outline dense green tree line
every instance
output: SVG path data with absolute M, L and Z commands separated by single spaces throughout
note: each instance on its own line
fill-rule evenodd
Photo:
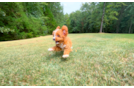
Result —
M 22 39 L 34 37 L 49 34 L 51 34 L 53 29 L 55 29 L 57 25 L 63 25 L 62 21 L 65 20 L 60 17 L 64 17 L 63 10 L 63 8 L 60 4 L 60 2 L 25 2 L 0 2 L 0 40 L 7 40 Z
M 134 31 L 134 12 L 134 2 L 91 2 L 93 3 L 85 2 L 87 3 L 83 3 L 80 9 L 75 12 L 73 12 L 70 14 L 65 14 L 66 21 L 66 25 L 69 27 L 69 31 L 73 33 L 96 33 L 100 32 L 102 19 L 103 18 L 102 32 L 109 33 L 133 33 Z
M 64 24 L 68 26 L 70 34 L 71 33 L 96 33 L 100 32 L 111 33 L 133 33 L 134 31 L 134 2 L 90 2 L 82 3 L 81 9 L 76 11 L 69 14 L 63 14 L 63 6 L 61 6 L 60 2 L 0 2 L 0 40 L 5 41 L 5 40 L 9 40 L 22 39 L 35 37 L 48 34 L 51 34 L 52 32 L 58 25 L 61 26 Z

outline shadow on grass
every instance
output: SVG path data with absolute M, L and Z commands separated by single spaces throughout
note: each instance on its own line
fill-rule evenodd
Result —
M 67 61 L 67 58 L 62 58 L 63 52 L 63 51 L 56 52 L 52 51 L 51 53 L 50 51 L 46 57 L 46 60 L 56 59 L 55 60 L 60 58 L 61 60 L 61 62 L 66 61 Z

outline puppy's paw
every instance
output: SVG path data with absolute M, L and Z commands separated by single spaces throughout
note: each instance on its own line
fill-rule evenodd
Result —
M 49 48 L 48 51 L 55 51 L 51 48 Z
M 64 55 L 61 57 L 65 58 L 69 57 L 69 55 Z

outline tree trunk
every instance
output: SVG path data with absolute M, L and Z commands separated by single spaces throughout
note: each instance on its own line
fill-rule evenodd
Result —
M 116 33 L 120 32 L 119 31 L 119 26 L 121 22 L 121 20 L 123 16 L 123 14 L 125 7 L 123 6 L 121 10 L 119 18 L 117 22 L 116 29 Z
M 133 29 L 132 30 L 131 34 L 132 32 L 133 34 Z M 133 28 L 133 26 L 131 27 Z
M 129 28 L 129 32 L 130 34 L 132 23 L 132 21 Z
M 105 12 L 105 6 L 106 2 L 104 2 L 103 12 L 101 24 L 100 31 L 100 33 L 102 33 L 103 21 L 104 16 Z

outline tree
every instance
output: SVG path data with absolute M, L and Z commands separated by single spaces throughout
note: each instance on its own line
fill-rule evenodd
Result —
M 128 22 L 130 23 L 129 26 L 130 24 L 129 28 L 129 32 L 127 33 L 131 33 L 131 28 L 134 23 L 133 19 L 134 21 L 134 12 L 133 14 L 134 10 L 134 2 L 130 3 L 132 4 L 129 4 L 125 11 L 127 12 L 130 17 L 129 21 Z
M 103 18 L 105 14 L 105 6 L 106 2 L 104 2 L 103 10 L 102 21 L 101 22 L 100 33 L 102 32 L 103 24 Z
M 121 27 L 119 27 L 123 24 L 120 23 L 122 23 L 122 19 L 125 18 L 124 15 L 124 11 L 120 11 L 125 8 L 126 8 L 125 4 L 122 2 L 107 2 L 105 6 L 105 11 L 104 18 L 103 15 L 103 11 L 104 3 L 102 2 L 95 2 L 89 3 L 85 2 L 87 3 L 83 3 L 80 9 L 79 19 L 75 19 L 73 18 L 78 17 L 76 13 L 77 11 L 70 14 L 69 21 L 70 19 L 70 28 L 73 29 L 77 29 L 77 33 L 78 31 L 81 32 L 96 32 L 100 31 L 101 26 L 100 23 L 102 23 L 101 20 L 102 22 L 102 17 L 103 17 L 103 29 L 102 31 L 108 32 L 112 33 L 117 31 L 117 25 L 118 27 L 119 32 L 124 32 L 127 30 L 123 29 L 121 31 Z M 82 24 L 79 24 L 80 22 Z M 122 17 L 121 15 L 122 12 Z M 77 26 L 78 23 L 79 25 Z M 123 22 L 125 22 L 124 20 Z M 119 25 L 118 24 L 119 22 Z
M 38 36 L 46 34 L 51 34 L 52 30 L 54 30 L 56 28 L 57 24 L 64 24 L 61 22 L 63 22 L 59 16 L 64 17 L 63 12 L 63 8 L 60 4 L 59 2 L 50 3 L 46 2 L 0 2 L 0 40 L 12 40 L 16 39 L 29 38 Z M 54 7 L 50 8 L 50 7 L 54 5 Z
M 55 19 L 57 24 L 60 26 L 62 26 L 64 23 L 64 17 L 63 10 L 63 6 L 61 6 L 60 2 L 46 2 L 49 4 L 48 7 L 52 13 Z

